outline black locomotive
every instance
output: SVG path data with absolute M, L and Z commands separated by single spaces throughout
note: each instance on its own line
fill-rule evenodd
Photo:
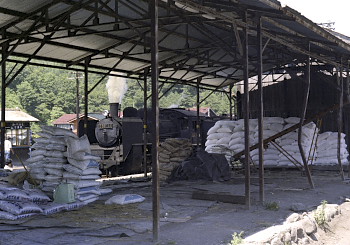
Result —
M 143 169 L 144 147 L 144 135 L 143 111 L 130 107 L 124 108 L 122 117 L 118 117 L 118 110 L 119 104 L 115 103 L 110 105 L 110 111 L 105 118 L 99 121 L 89 121 L 88 128 L 95 131 L 89 130 L 87 135 L 90 141 L 93 153 L 102 157 L 101 164 L 101 168 L 115 176 L 118 174 L 123 175 L 137 173 L 141 173 Z M 159 125 L 160 141 L 170 138 L 190 138 L 195 146 L 197 142 L 196 124 L 197 116 L 197 112 L 178 108 L 161 108 L 159 114 Z M 215 124 L 215 120 L 207 117 L 203 114 L 200 114 L 200 145 L 204 146 L 208 130 Z M 147 147 L 149 154 L 151 146 L 148 142 Z M 153 124 L 149 119 L 147 125 Z M 149 139 L 150 132 L 147 133 Z M 149 161 L 146 165 L 150 166 Z M 150 154 L 148 155 L 150 160 Z

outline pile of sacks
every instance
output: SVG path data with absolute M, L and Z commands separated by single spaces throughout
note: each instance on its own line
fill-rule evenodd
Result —
M 41 137 L 35 139 L 35 142 L 31 148 L 29 153 L 30 157 L 25 161 L 30 170 L 30 175 L 41 183 L 42 190 L 46 192 L 53 192 L 56 187 L 62 182 L 62 178 L 64 169 L 63 166 L 67 164 L 67 158 L 63 155 L 67 150 L 67 145 L 64 137 L 78 137 L 72 132 L 67 130 L 59 129 L 61 128 L 54 129 L 50 127 L 43 127 L 42 131 L 37 134 Z
M 325 132 L 321 134 L 320 134 L 317 139 L 317 158 L 315 162 L 315 165 L 334 165 L 338 164 L 338 132 Z M 340 149 L 340 156 L 342 164 L 347 165 L 348 163 L 348 158 L 349 154 L 347 149 L 347 145 L 345 141 L 345 134 L 341 132 Z
M 79 208 L 85 203 L 79 202 L 64 204 L 53 203 L 49 197 L 44 193 L 37 189 L 29 189 L 25 190 L 14 187 L 1 185 L 0 188 L 0 219 L 16 220 L 29 217 L 40 214 L 47 215 L 59 212 L 65 210 L 67 211 Z
M 174 168 L 178 167 L 180 164 L 192 154 L 192 145 L 189 139 L 173 138 L 169 138 L 160 144 L 159 149 L 159 177 L 160 181 L 164 181 L 168 179 L 172 172 Z
M 210 153 L 219 153 L 224 154 L 229 161 L 232 156 L 244 150 L 244 120 L 241 119 L 236 121 L 219 121 L 208 131 L 208 135 L 206 143 L 206 151 Z M 265 117 L 263 131 L 264 139 L 268 138 L 300 122 L 300 118 L 294 117 L 286 118 L 286 119 L 278 117 Z M 274 144 L 269 143 L 263 153 L 265 166 L 294 166 Z M 302 163 L 301 156 L 299 152 L 298 141 L 298 130 L 295 130 L 277 139 L 274 141 L 284 149 L 298 161 Z M 306 154 L 311 151 L 314 152 L 315 143 L 314 136 L 319 131 L 314 123 L 310 123 L 303 126 L 301 139 L 303 148 Z M 258 119 L 249 119 L 249 130 L 250 146 L 258 143 Z M 258 149 L 254 149 L 250 155 L 252 160 L 257 163 L 259 158 L 258 153 Z M 310 154 L 309 158 L 315 158 L 316 154 Z
M 298 142 L 298 130 L 295 130 L 279 138 L 279 145 L 286 151 L 287 151 L 290 156 L 288 157 L 280 153 L 278 161 L 278 166 L 295 166 L 290 160 L 291 156 L 294 158 L 293 161 L 297 161 L 303 165 L 303 161 L 300 152 Z M 302 130 L 301 141 L 301 145 L 305 154 L 305 157 L 310 165 L 316 159 L 317 155 L 315 148 L 316 148 L 316 137 L 318 133 L 319 129 L 317 127 L 315 123 L 311 122 L 303 126 Z M 300 119 L 298 118 L 287 118 L 285 128 L 288 128 L 298 123 L 299 123 Z
M 102 182 L 96 180 L 100 178 L 101 171 L 99 170 L 98 157 L 91 155 L 90 145 L 86 136 L 79 137 L 69 130 L 50 126 L 43 126 L 42 131 L 37 134 L 41 137 L 35 139 L 35 143 L 31 148 L 30 157 L 26 162 L 30 170 L 30 175 L 35 179 L 41 182 L 41 189 L 48 193 L 52 193 L 59 184 L 64 183 L 71 183 L 75 185 L 75 196 L 77 200 L 87 203 L 97 200 L 100 193 L 99 188 Z
M 100 178 L 101 171 L 99 169 L 99 164 L 97 161 L 101 159 L 96 156 L 91 155 L 90 143 L 86 135 L 79 138 L 68 137 L 66 138 L 67 146 L 67 152 L 65 152 L 65 156 L 67 156 L 68 164 L 64 165 L 63 180 L 64 183 L 69 183 L 74 184 L 75 188 L 75 198 L 80 201 L 87 203 L 93 202 L 98 199 L 100 194 L 101 194 L 100 189 L 101 181 L 95 181 Z
M 207 140 L 205 144 L 206 148 L 204 149 L 209 153 L 213 153 L 224 154 L 227 160 L 230 161 L 231 157 L 235 154 L 244 150 L 245 145 L 244 144 L 244 121 L 245 120 L 241 119 L 236 121 L 217 121 L 213 127 L 207 131 Z M 256 119 L 251 119 L 249 122 L 250 133 L 249 134 L 251 145 L 253 144 L 253 137 L 255 133 L 255 128 L 258 123 Z

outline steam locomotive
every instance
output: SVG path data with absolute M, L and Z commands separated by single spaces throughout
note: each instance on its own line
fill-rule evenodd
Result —
M 119 175 L 124 175 L 142 172 L 144 167 L 143 163 L 144 159 L 144 141 L 143 137 L 144 131 L 143 114 L 143 109 L 138 110 L 132 107 L 128 107 L 123 110 L 123 117 L 118 116 L 119 103 L 110 103 L 110 112 L 106 114 L 104 119 L 98 121 L 89 121 L 88 130 L 87 135 L 89 139 L 93 153 L 102 157 L 100 164 L 101 168 L 108 175 L 114 176 Z M 197 112 L 178 108 L 161 108 L 159 112 L 159 127 L 160 141 L 170 138 L 187 138 L 191 140 L 193 144 L 197 143 L 196 123 L 197 117 Z M 207 131 L 215 124 L 215 119 L 206 117 L 204 114 L 200 114 L 200 145 L 204 146 L 207 135 Z M 147 169 L 150 165 L 151 154 L 150 154 L 151 144 L 147 143 L 147 152 L 148 159 L 146 165 Z M 151 125 L 152 121 L 148 120 L 147 125 Z M 150 132 L 147 132 L 147 137 L 149 138 Z M 147 142 L 151 141 L 148 139 Z

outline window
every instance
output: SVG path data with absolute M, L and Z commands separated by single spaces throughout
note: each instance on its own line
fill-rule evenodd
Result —
M 13 146 L 30 146 L 30 130 L 27 128 L 23 129 L 8 129 L 6 132 L 5 138 L 10 137 L 10 141 L 11 141 Z
M 10 138 L 10 140 L 13 146 L 31 146 L 30 133 L 29 123 L 7 123 L 7 126 L 11 126 L 6 128 L 5 138 L 11 137 Z

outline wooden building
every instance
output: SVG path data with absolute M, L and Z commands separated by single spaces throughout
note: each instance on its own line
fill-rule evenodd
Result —
M 11 141 L 14 148 L 29 148 L 31 145 L 31 136 L 30 123 L 35 122 L 39 122 L 38 119 L 17 108 L 13 109 L 6 109 L 5 111 L 6 125 L 6 129 L 5 138 L 9 137 Z
M 79 116 L 79 120 L 77 120 L 77 114 L 64 114 L 53 122 L 52 124 L 57 127 L 73 130 L 72 131 L 77 134 L 78 125 L 80 121 L 84 120 L 84 114 L 80 114 Z M 98 121 L 104 118 L 105 116 L 101 113 L 89 113 L 88 116 L 88 121 Z

